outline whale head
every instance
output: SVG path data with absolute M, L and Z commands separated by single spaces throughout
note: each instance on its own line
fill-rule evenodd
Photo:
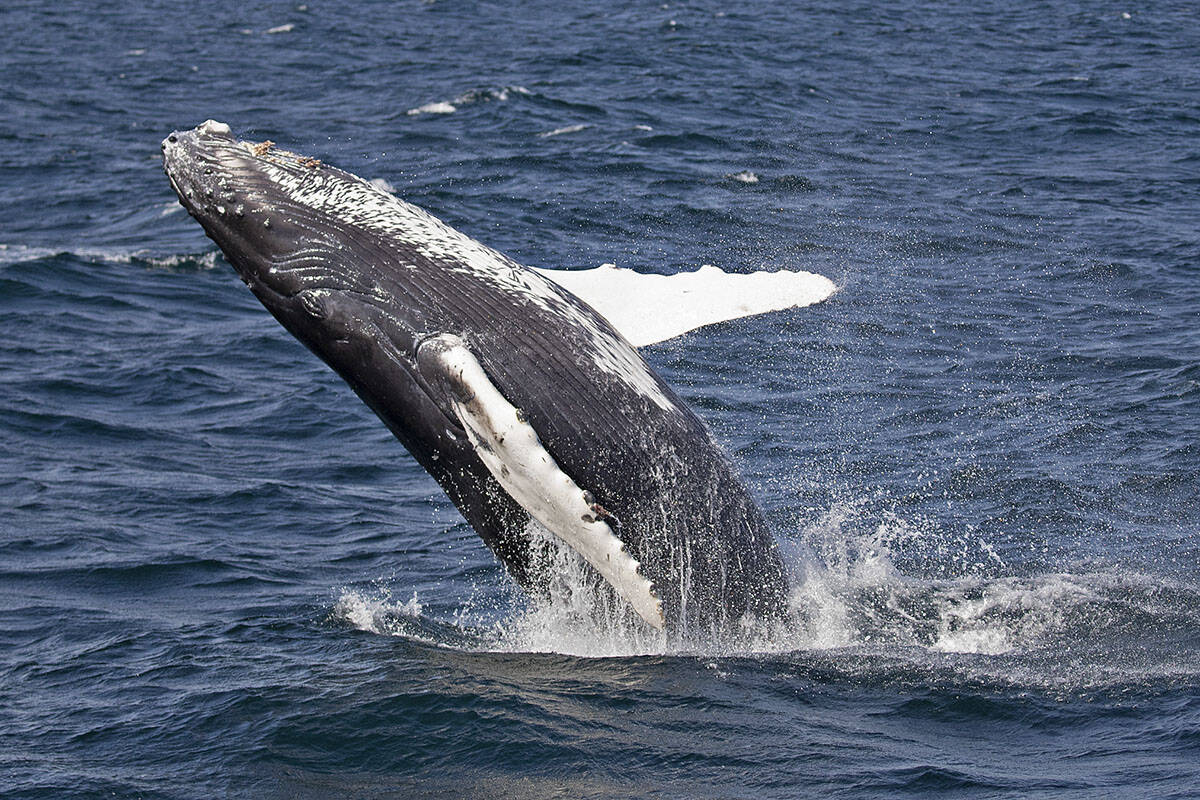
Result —
M 311 207 L 300 195 L 307 182 L 340 180 L 343 173 L 333 176 L 315 160 L 272 147 L 271 141 L 256 143 L 235 139 L 228 125 L 210 119 L 192 130 L 174 132 L 162 141 L 163 167 L 183 206 L 217 244 L 240 276 L 273 312 L 283 299 L 300 295 L 307 289 L 328 282 L 296 255 L 338 245 L 337 233 L 311 214 Z
M 353 259 L 347 249 L 372 247 L 369 228 L 361 223 L 373 213 L 392 220 L 399 200 L 358 177 L 267 143 L 238 140 L 225 123 L 208 120 L 194 129 L 173 132 L 162 141 L 163 167 L 183 207 L 198 221 L 253 293 L 287 329 L 342 373 L 340 360 L 358 358 L 352 349 L 385 347 L 411 359 L 419 331 L 425 327 L 420 306 L 394 303 L 373 278 L 372 271 L 347 266 L 356 263 L 369 263 L 369 258 Z M 377 313 L 386 304 L 389 313 Z

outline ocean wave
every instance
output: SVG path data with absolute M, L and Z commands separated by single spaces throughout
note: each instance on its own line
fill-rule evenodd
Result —
M 748 185 L 758 184 L 760 180 L 757 174 L 749 170 L 744 170 L 734 173 L 726 174 L 724 177 L 729 180 Z
M 578 123 L 557 128 L 539 133 L 537 137 L 544 138 L 553 137 L 583 131 L 591 126 L 586 123 Z
M 167 269 L 214 269 L 222 258 L 220 252 L 215 249 L 200 253 L 156 254 L 145 248 L 129 250 L 116 248 L 90 247 L 53 247 L 0 244 L 0 267 L 16 265 L 63 257 L 73 257 L 84 261 L 114 264 L 141 264 L 151 267 Z
M 424 114 L 450 114 L 456 112 L 457 108 L 454 104 L 443 101 L 436 101 L 417 107 L 410 109 L 405 113 L 410 116 L 414 116 Z
M 409 116 L 453 114 L 464 106 L 482 102 L 506 102 L 513 94 L 520 95 L 529 95 L 530 91 L 525 87 L 517 85 L 508 86 L 473 88 L 462 93 L 449 100 L 433 101 L 410 109 L 405 113 Z

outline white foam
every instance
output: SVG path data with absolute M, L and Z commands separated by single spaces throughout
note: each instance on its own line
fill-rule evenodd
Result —
M 471 89 L 461 93 L 449 101 L 443 101 L 431 102 L 407 111 L 407 115 L 414 116 L 424 114 L 448 114 L 456 112 L 463 106 L 479 102 L 488 102 L 492 101 L 503 102 L 509 100 L 510 93 L 529 95 L 530 91 L 525 87 L 518 85 L 508 86 Z
M 735 181 L 747 184 L 755 184 L 759 183 L 759 178 L 754 172 L 747 170 L 737 172 L 724 176 Z
M 986 581 L 962 582 L 955 586 L 939 587 L 937 636 L 930 647 L 945 652 L 1000 654 L 1037 645 L 1065 625 L 1065 616 L 1074 609 L 1099 599 L 1094 586 L 1099 576 L 1082 576 L 1063 574 L 1051 574 L 1027 578 L 999 578 Z
M 825 300 L 837 290 L 836 285 L 826 277 L 811 272 L 783 270 L 774 272 L 728 273 L 713 265 L 704 265 L 695 271 L 669 275 L 647 274 L 605 263 L 596 269 L 574 271 L 537 269 L 544 275 L 591 305 L 635 346 L 643 346 L 667 340 L 707 325 L 770 312 L 811 305 Z
M 836 505 L 802 531 L 800 552 L 791 559 L 793 578 L 789 597 L 790 617 L 787 624 L 756 632 L 746 646 L 758 651 L 788 651 L 888 645 L 946 653 L 994 655 L 1034 651 L 1070 635 L 1069 616 L 1101 597 L 1099 587 L 1121 584 L 1125 579 L 1102 573 L 988 577 L 977 573 L 944 580 L 917 579 L 902 574 L 894 565 L 893 550 L 920 544 L 937 551 L 937 533 L 885 514 L 873 528 L 859 532 L 866 503 Z M 981 557 L 995 564 L 986 546 Z
M 544 138 L 551 137 L 578 132 L 587 129 L 591 125 L 584 123 L 580 123 L 558 128 L 538 134 L 538 137 Z
M 670 648 L 666 634 L 646 625 L 634 616 L 627 603 L 616 594 L 608 584 L 595 582 L 593 573 L 581 556 L 535 522 L 526 527 L 532 541 L 537 574 L 545 577 L 544 596 L 529 597 L 527 607 L 513 616 L 497 623 L 482 644 L 485 649 L 500 652 L 533 652 L 562 653 L 581 657 L 600 658 L 669 653 Z
M 397 604 L 388 593 L 371 597 L 356 591 L 345 590 L 335 605 L 333 613 L 359 630 L 378 633 L 391 633 L 395 626 L 387 618 L 398 615 L 417 618 L 421 615 L 422 608 L 415 591 L 407 602 Z
M 154 267 L 171 268 L 184 264 L 194 264 L 206 269 L 215 267 L 220 256 L 219 251 L 211 250 L 200 255 L 190 254 L 175 254 L 163 256 L 154 256 L 144 249 L 129 251 L 98 248 L 60 248 L 30 247 L 22 245 L 9 245 L 0 243 L 0 265 L 17 264 L 49 257 L 62 256 L 72 256 L 95 262 L 127 264 L 137 260 Z
M 54 256 L 67 255 L 89 260 L 110 263 L 129 263 L 136 259 L 145 259 L 153 263 L 153 259 L 147 255 L 149 251 L 140 249 L 130 251 L 104 248 L 32 247 L 21 245 L 0 244 L 0 264 L 10 264 L 26 262 Z
M 331 619 L 339 620 L 360 631 L 390 636 L 401 636 L 432 645 L 440 644 L 422 632 L 419 623 L 422 617 L 423 608 L 415 590 L 408 601 L 397 602 L 388 590 L 381 589 L 369 594 L 360 591 L 343 589 L 330 614 Z
M 33 247 L 22 245 L 12 245 L 0 243 L 0 265 L 14 264 L 31 261 L 65 252 L 65 250 L 51 248 Z
M 294 23 L 287 23 L 270 28 L 264 31 L 266 34 L 271 35 L 291 32 L 295 27 Z
M 990 629 L 946 633 L 933 644 L 932 649 L 944 652 L 949 652 L 990 655 L 998 655 L 1007 652 L 1011 649 L 1005 631 Z
M 184 254 L 177 254 L 159 257 L 145 257 L 146 263 L 155 267 L 167 269 L 172 269 L 183 264 L 193 265 L 203 269 L 208 270 L 216 268 L 222 256 L 218 250 L 211 250 L 200 255 Z
M 442 101 L 440 102 L 433 102 L 411 109 L 406 112 L 408 116 L 414 116 L 424 114 L 450 114 L 457 111 L 457 107 L 451 103 Z

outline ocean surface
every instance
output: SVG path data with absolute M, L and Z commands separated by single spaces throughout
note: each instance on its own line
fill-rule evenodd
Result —
M 888 4 L 378 2 L 44 3 L 9 0 L 0 9 L 0 795 L 9 798 L 590 798 L 1195 797 L 1200 795 L 1200 21 L 1191 3 Z M 585 270 L 608 262 L 643 272 L 807 270 L 832 278 L 839 290 L 819 305 L 719 324 L 643 350 L 726 446 L 772 521 L 792 577 L 790 620 L 770 637 L 682 647 L 526 600 L 438 488 L 341 381 L 270 318 L 179 205 L 160 169 L 159 140 L 209 118 L 376 180 L 471 235 L 531 266 Z

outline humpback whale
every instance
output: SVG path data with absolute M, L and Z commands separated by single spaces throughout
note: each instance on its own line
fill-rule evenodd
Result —
M 603 315 L 542 273 L 525 267 L 355 175 L 264 142 L 239 141 L 224 123 L 209 121 L 192 130 L 172 132 L 162 143 L 164 169 L 178 197 L 267 310 L 291 333 L 338 373 L 437 482 L 518 583 L 533 594 L 545 590 L 544 561 L 538 558 L 539 525 L 584 559 L 598 585 L 607 584 L 644 623 L 680 637 L 727 630 L 738 623 L 778 615 L 785 605 L 786 575 L 765 518 L 733 466 L 701 421 Z

